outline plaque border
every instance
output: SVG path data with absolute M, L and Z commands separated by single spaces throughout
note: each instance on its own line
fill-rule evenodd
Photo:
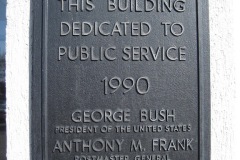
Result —
M 43 0 L 31 0 L 30 3 L 30 37 L 33 39 L 30 39 L 31 48 L 30 49 L 30 92 L 31 90 L 30 97 L 30 132 L 30 159 L 33 160 L 43 160 L 43 155 L 42 148 L 43 150 L 42 138 L 43 134 L 42 133 L 42 78 L 41 80 L 42 74 L 42 51 L 43 45 L 42 47 L 43 37 L 43 27 L 39 28 L 40 27 L 38 26 L 43 26 Z
M 44 34 L 45 16 L 49 13 L 46 9 L 47 4 L 48 0 L 30 0 L 30 33 L 31 37 L 30 42 L 31 45 L 30 50 L 30 69 L 30 100 L 30 119 L 29 123 L 30 129 L 30 160 L 46 160 L 49 158 L 45 158 L 47 149 L 45 146 L 47 134 L 42 134 L 46 131 L 46 126 L 44 122 L 43 122 L 46 117 L 44 105 L 45 107 L 46 105 L 44 101 L 46 95 L 43 89 L 44 84 L 47 82 L 45 77 L 44 68 L 48 66 L 46 66 L 46 56 L 44 56 L 44 48 L 46 48 L 47 42 L 43 40 L 46 38 Z M 197 32 L 198 64 L 198 103 L 199 108 L 198 112 L 199 116 L 198 131 L 198 139 L 199 143 L 198 160 L 210 160 L 211 152 L 211 123 L 210 84 L 210 62 L 209 19 L 209 15 L 208 0 L 196 0 L 196 8 Z M 41 27 L 39 30 L 39 25 Z
M 209 10 L 208 5 L 209 7 L 209 1 L 207 0 L 198 0 L 196 1 L 197 7 L 197 19 L 198 41 L 198 68 L 199 66 L 198 74 L 199 80 L 198 78 L 199 98 L 199 160 L 210 160 L 211 158 L 211 106 L 210 99 L 211 95 L 210 86 L 210 52 L 209 29 Z

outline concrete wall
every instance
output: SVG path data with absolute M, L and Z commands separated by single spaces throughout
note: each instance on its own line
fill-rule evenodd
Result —
M 235 86 L 234 74 L 235 70 L 233 60 L 234 62 L 233 51 L 233 45 L 232 41 L 233 35 L 232 17 L 233 17 L 231 0 L 210 0 L 210 31 L 211 68 L 211 99 L 212 125 L 211 130 L 212 128 L 212 160 L 218 160 L 233 159 L 232 155 L 233 131 L 233 109 L 234 105 L 233 98 L 235 94 L 234 90 Z
M 233 83 L 234 89 L 232 90 L 236 93 L 235 94 L 230 100 L 232 99 L 234 108 L 233 109 L 232 129 L 234 134 L 233 135 L 233 141 L 232 145 L 233 153 L 233 159 L 235 160 L 239 159 L 240 138 L 240 124 L 239 126 L 240 118 L 240 62 L 239 64 L 240 56 L 240 17 L 239 19 L 240 11 L 240 1 L 238 0 L 234 0 L 233 5 L 233 14 L 234 19 L 233 28 L 232 33 L 233 31 L 233 39 L 229 39 L 234 43 L 233 51 L 233 55 L 232 56 L 234 60 L 233 62 L 234 64 L 234 69 L 233 74 L 235 75 L 234 78 Z M 231 55 L 232 54 L 228 55 L 231 56 Z M 228 108 L 231 109 L 231 108 L 232 107 Z
M 240 46 L 239 33 L 239 25 L 240 5 L 238 0 L 210 0 L 210 21 L 211 55 L 211 81 L 212 85 L 211 89 L 212 99 L 212 136 L 212 160 L 239 160 L 238 150 L 240 142 L 239 138 L 240 132 L 239 126 L 240 118 L 240 105 L 240 91 L 239 93 L 240 85 L 240 60 L 240 51 L 238 46 Z M 7 73 L 6 77 L 7 83 L 7 132 L 8 138 L 7 154 L 8 160 L 28 160 L 29 158 L 29 106 L 29 79 L 30 45 L 29 24 L 30 16 L 30 0 L 22 0 L 18 1 L 14 0 L 7 0 L 8 4 L 7 9 L 7 17 L 8 21 L 7 28 Z M 235 17 L 237 21 L 233 21 Z
M 30 0 L 7 0 L 7 32 L 6 30 L 7 38 L 7 45 L 6 64 L 7 70 L 6 77 L 7 95 L 6 93 L 7 101 L 7 154 L 8 160 L 12 160 L 16 159 L 21 160 L 29 160 L 29 85 L 29 61 L 30 57 L 29 48 L 30 47 L 29 42 L 30 34 L 29 27 L 30 23 L 29 19 L 30 15 Z

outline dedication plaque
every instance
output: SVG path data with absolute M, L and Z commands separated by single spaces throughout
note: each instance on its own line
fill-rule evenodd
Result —
M 209 54 L 208 7 L 207 0 L 32 0 L 32 67 L 31 78 L 32 82 L 31 103 L 31 156 L 33 160 L 210 160 L 210 97 Z

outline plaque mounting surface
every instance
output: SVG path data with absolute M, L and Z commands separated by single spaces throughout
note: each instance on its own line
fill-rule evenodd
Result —
M 88 159 L 95 160 L 143 160 L 147 159 L 154 160 L 210 160 L 210 96 L 208 18 L 207 0 L 169 0 L 131 0 L 121 3 L 117 0 L 33 0 L 32 4 L 32 18 L 33 46 L 32 51 L 31 134 L 31 159 L 62 160 L 60 159 L 84 160 Z

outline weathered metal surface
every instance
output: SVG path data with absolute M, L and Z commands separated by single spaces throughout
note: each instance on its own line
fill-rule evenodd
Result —
M 41 1 L 33 1 L 33 37 L 32 108 L 32 159 L 54 159 L 95 160 L 100 159 L 109 160 L 184 160 L 188 159 L 195 160 L 209 160 L 209 128 L 209 65 L 207 7 L 206 1 L 164 0 L 128 0 L 124 1 L 102 0 L 67 0 Z

